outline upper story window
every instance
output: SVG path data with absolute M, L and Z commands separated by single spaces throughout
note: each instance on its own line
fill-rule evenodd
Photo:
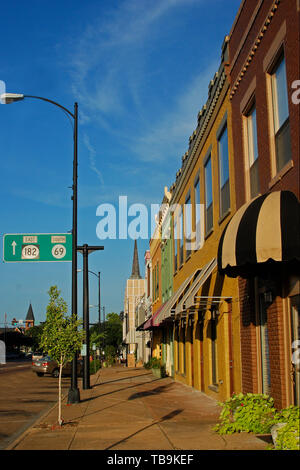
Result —
M 200 180 L 199 176 L 198 176 L 194 184 L 194 191 L 195 211 L 195 237 L 196 235 L 195 243 L 195 247 L 197 250 L 200 246 L 201 240 L 201 216 L 200 195 Z
M 148 264 L 147 266 L 147 297 L 151 297 L 151 286 L 150 282 L 151 274 L 150 266 Z
M 250 187 L 250 195 L 251 199 L 258 195 L 260 190 L 259 185 L 259 171 L 258 156 L 257 133 L 256 106 L 254 102 L 246 114 L 246 122 L 247 144 L 247 152 L 249 173 Z
M 174 214 L 174 238 L 173 236 L 174 242 L 174 272 L 176 272 L 178 267 L 178 234 L 177 217 L 176 219 Z
M 186 259 L 190 256 L 191 252 L 192 234 L 192 214 L 191 197 L 190 192 L 189 192 L 186 198 L 184 211 L 185 225 L 185 241 L 186 255 Z
M 153 291 L 153 300 L 155 301 L 158 299 L 159 295 L 159 263 L 157 262 L 154 267 L 152 273 Z
M 289 119 L 288 96 L 286 74 L 286 70 L 284 54 L 282 53 L 270 73 L 271 79 L 272 102 L 273 120 L 275 139 L 276 170 L 278 172 L 282 169 L 287 162 L 291 159 L 291 143 Z
M 183 243 L 184 239 L 183 230 L 183 213 L 182 208 L 181 208 L 179 216 L 179 255 L 179 265 L 180 267 L 183 263 Z
M 153 301 L 157 300 L 156 299 L 156 266 L 154 266 L 152 272 L 152 285 L 153 297 Z
M 223 216 L 227 212 L 230 207 L 230 199 L 229 176 L 229 162 L 228 143 L 228 139 L 227 124 L 222 129 L 218 137 L 218 143 L 219 165 L 219 170 L 220 192 L 220 216 Z
M 213 204 L 212 181 L 212 172 L 211 159 L 211 155 L 210 153 L 208 157 L 206 160 L 204 169 L 205 175 L 205 233 L 207 234 L 213 227 Z

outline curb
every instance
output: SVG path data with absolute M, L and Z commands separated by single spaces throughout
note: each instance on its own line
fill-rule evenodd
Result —
M 21 432 L 19 436 L 15 439 L 3 449 L 1 450 L 14 450 L 16 446 L 26 438 L 32 431 L 33 427 L 37 425 L 43 420 L 53 411 L 56 406 L 58 406 L 58 399 L 50 408 L 37 417 L 34 421 L 29 424 L 25 430 L 25 431 Z M 97 382 L 101 369 L 100 369 L 96 372 L 95 377 L 95 383 Z M 62 403 L 68 395 L 68 390 L 62 397 Z
M 28 425 L 27 429 L 20 434 L 17 438 L 6 447 L 2 450 L 14 450 L 14 449 L 26 436 L 32 432 L 32 428 L 38 424 L 49 415 L 54 408 L 58 405 L 58 401 L 56 401 L 49 409 L 42 414 L 35 420 Z M 68 392 L 63 395 L 62 400 L 64 400 L 68 394 Z

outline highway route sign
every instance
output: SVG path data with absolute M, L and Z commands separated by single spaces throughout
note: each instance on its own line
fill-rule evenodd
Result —
M 72 234 L 68 233 L 62 234 L 55 234 L 4 234 L 3 239 L 3 262 L 52 262 L 63 261 L 68 262 L 72 261 Z

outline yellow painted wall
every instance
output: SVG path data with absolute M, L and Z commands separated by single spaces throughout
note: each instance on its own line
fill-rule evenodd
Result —
M 204 245 L 200 250 L 191 252 L 190 258 L 183 263 L 182 267 L 178 269 L 174 276 L 174 293 L 185 280 L 197 269 L 201 268 L 211 260 L 217 257 L 218 246 L 220 237 L 226 225 L 236 210 L 235 200 L 233 146 L 231 123 L 231 110 L 227 85 L 225 85 L 219 98 L 219 105 L 215 110 L 211 119 L 212 125 L 201 140 L 195 163 L 184 180 L 182 186 L 171 203 L 184 204 L 189 189 L 191 193 L 191 201 L 194 205 L 194 182 L 198 172 L 200 176 L 200 193 L 201 203 L 205 202 L 204 171 L 204 160 L 211 147 L 213 186 L 213 231 L 206 239 Z M 217 279 L 217 267 L 202 290 L 202 295 L 211 296 L 215 295 L 232 297 L 232 313 L 228 313 L 228 305 L 225 301 L 221 304 L 216 329 L 217 338 L 216 345 L 218 391 L 214 391 L 209 388 L 212 383 L 212 344 L 210 331 L 211 323 L 210 318 L 211 312 L 206 310 L 203 326 L 203 352 L 204 364 L 203 369 L 204 381 L 201 380 L 200 349 L 200 340 L 196 330 L 198 315 L 194 314 L 195 320 L 193 326 L 186 331 L 187 325 L 179 328 L 189 334 L 186 338 L 192 335 L 193 341 L 193 384 L 195 388 L 201 390 L 219 400 L 227 399 L 230 395 L 229 356 L 229 315 L 232 315 L 232 346 L 234 361 L 234 391 L 238 393 L 241 389 L 240 344 L 239 321 L 238 286 L 237 279 L 224 278 L 220 286 L 220 275 Z M 231 211 L 222 221 L 219 216 L 219 184 L 218 177 L 219 171 L 217 133 L 227 112 L 228 145 L 229 149 L 230 191 Z M 178 349 L 177 339 L 175 334 L 174 355 L 175 379 L 192 386 L 191 351 L 191 343 L 186 339 L 186 374 L 181 370 L 177 371 L 176 360 Z M 181 339 L 179 346 L 180 364 L 183 360 L 183 343 Z M 185 245 L 184 247 L 184 260 L 185 258 Z M 191 227 L 195 232 L 195 226 Z M 188 317 L 185 323 L 188 324 Z M 194 215 L 192 219 L 194 225 Z

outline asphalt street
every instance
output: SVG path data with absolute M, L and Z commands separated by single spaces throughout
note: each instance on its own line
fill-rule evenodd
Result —
M 4 365 L 0 365 L 0 449 L 4 449 L 7 445 L 33 424 L 35 420 L 56 402 L 58 397 L 58 381 L 50 376 L 38 377 L 31 369 L 31 361 L 11 361 Z M 63 391 L 67 391 L 70 383 L 70 378 L 66 377 L 63 380 Z

